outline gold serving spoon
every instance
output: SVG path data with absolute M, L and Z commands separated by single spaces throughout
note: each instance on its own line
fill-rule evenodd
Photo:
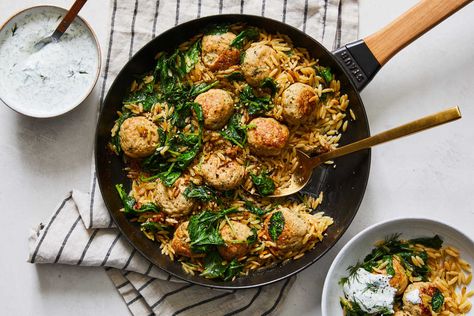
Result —
M 297 151 L 298 166 L 292 176 L 290 186 L 281 190 L 277 189 L 271 197 L 281 197 L 290 195 L 299 191 L 307 184 L 311 177 L 314 168 L 328 161 L 351 153 L 370 148 L 376 145 L 383 143 L 409 135 L 446 123 L 459 119 L 461 115 L 459 108 L 456 106 L 411 122 L 400 126 L 375 135 L 335 149 L 314 157 L 310 157 L 301 151 Z

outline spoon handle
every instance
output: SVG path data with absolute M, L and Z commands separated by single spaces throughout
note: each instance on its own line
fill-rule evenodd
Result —
M 58 26 L 54 32 L 52 36 L 55 40 L 57 40 L 62 36 L 69 26 L 73 21 L 77 15 L 78 13 L 87 1 L 88 0 L 76 0 L 70 9 L 61 21 Z
M 396 139 L 428 129 L 446 123 L 459 119 L 461 116 L 460 109 L 456 106 L 411 122 L 389 130 L 380 133 L 372 136 L 338 148 L 313 158 L 313 165 L 318 165 L 326 161 L 348 154 L 375 146 L 376 145 Z

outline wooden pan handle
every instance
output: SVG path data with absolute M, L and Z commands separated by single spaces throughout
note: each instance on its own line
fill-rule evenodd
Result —
M 59 24 L 54 33 L 58 33 L 62 35 L 73 21 L 77 15 L 78 13 L 87 1 L 88 0 L 76 0 L 70 9 Z
M 430 29 L 472 1 L 473 0 L 421 0 L 420 2 L 394 21 L 379 31 L 365 38 L 364 41 L 379 63 L 382 66 L 399 51 Z

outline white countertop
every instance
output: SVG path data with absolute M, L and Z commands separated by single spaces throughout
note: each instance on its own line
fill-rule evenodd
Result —
M 321 260 L 300 274 L 282 308 L 283 314 L 304 315 L 319 315 L 321 290 L 325 275 L 338 250 L 355 234 L 371 224 L 390 218 L 405 216 L 423 216 L 441 220 L 458 228 L 474 239 L 474 43 L 474 5 L 471 4 L 407 47 L 388 63 L 362 93 L 373 133 L 395 126 L 454 105 L 459 105 L 463 114 L 462 120 L 373 149 L 370 179 L 362 205 L 352 225 L 335 247 Z M 1 220 L 0 243 L 1 313 L 5 315 L 83 315 L 102 314 L 129 315 L 128 310 L 102 269 L 46 265 L 33 265 L 26 263 L 28 231 L 32 226 L 46 219 L 67 191 L 74 187 L 87 192 L 95 124 L 95 109 L 98 98 L 99 84 L 90 97 L 77 109 L 59 118 L 43 120 L 28 118 L 16 113 L 4 106 L 0 106 L 0 170 L 4 176 L 0 186 L 0 204 L 3 215 Z M 360 0 L 360 37 L 375 31 L 417 2 L 413 0 Z M 106 28 L 108 1 L 88 1 L 80 14 L 94 27 L 104 50 L 107 37 Z M 18 10 L 39 3 L 32 0 L 0 1 L 0 22 Z M 45 3 L 66 7 L 73 1 L 49 0 Z

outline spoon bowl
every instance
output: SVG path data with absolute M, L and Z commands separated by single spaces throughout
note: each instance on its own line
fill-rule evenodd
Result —
M 81 8 L 83 7 L 87 0 L 76 0 L 70 9 L 66 14 L 59 24 L 55 30 L 52 35 L 46 37 L 37 42 L 34 46 L 34 49 L 37 51 L 41 49 L 45 46 L 50 43 L 59 41 L 60 37 L 65 33 L 67 29 L 78 14 Z
M 314 157 L 310 157 L 299 149 L 297 152 L 297 167 L 290 180 L 289 186 L 281 189 L 276 189 L 273 195 L 269 197 L 284 197 L 298 192 L 308 183 L 311 178 L 314 169 L 322 164 L 335 158 L 343 156 L 351 153 L 370 148 L 376 145 L 406 136 L 443 124 L 459 119 L 461 115 L 459 108 L 456 106 L 397 127 L 375 135 L 335 149 Z

